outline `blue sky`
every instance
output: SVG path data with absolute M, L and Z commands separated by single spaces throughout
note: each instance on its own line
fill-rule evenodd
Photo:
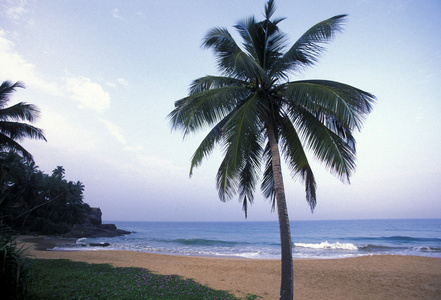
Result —
M 174 101 L 186 96 L 192 80 L 208 74 L 218 74 L 212 53 L 200 47 L 202 37 L 214 26 L 226 27 L 237 37 L 233 25 L 242 19 L 254 15 L 261 18 L 265 0 L 221 1 L 193 0 L 156 1 L 5 0 L 0 5 L 0 80 L 23 81 L 27 88 L 13 94 L 12 103 L 24 101 L 37 105 L 43 113 L 36 126 L 44 129 L 48 142 L 27 141 L 22 144 L 32 153 L 40 169 L 49 173 L 59 165 L 65 167 L 67 180 L 79 180 L 85 184 L 85 202 L 102 209 L 104 220 L 183 221 L 244 221 L 241 204 L 234 199 L 224 204 L 218 200 L 214 178 L 222 153 L 218 150 L 198 168 L 191 180 L 188 175 L 190 157 L 203 137 L 202 133 L 182 139 L 180 132 L 172 132 L 166 116 L 173 108 Z M 293 79 L 328 79 L 346 83 L 377 95 L 378 102 L 361 132 L 357 134 L 358 166 L 349 186 L 324 171 L 323 165 L 314 164 L 318 188 L 318 206 L 312 215 L 305 200 L 303 184 L 290 179 L 289 172 L 284 172 L 290 219 L 297 220 L 379 218 L 441 218 L 441 102 L 441 0 L 396 0 L 299 1 L 278 0 L 275 17 L 287 17 L 279 27 L 288 34 L 292 43 L 313 24 L 338 14 L 349 13 L 345 28 L 327 48 L 319 63 Z M 277 220 L 277 214 L 270 212 L 270 205 L 258 192 L 255 203 L 249 210 L 248 220 Z

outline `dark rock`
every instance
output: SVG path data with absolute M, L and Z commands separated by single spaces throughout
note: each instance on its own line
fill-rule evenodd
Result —
M 87 238 L 108 237 L 112 237 L 124 235 L 132 233 L 118 228 L 113 224 L 103 224 L 99 225 L 85 224 L 78 224 L 73 226 L 72 230 L 70 232 L 63 234 L 64 237 L 75 238 Z
M 102 223 L 102 213 L 100 208 L 98 207 L 90 207 L 84 214 L 82 219 L 84 220 L 83 223 L 84 224 L 101 225 Z
M 87 238 L 108 237 L 112 237 L 124 235 L 131 234 L 131 232 L 123 230 L 117 228 L 115 224 L 102 224 L 102 213 L 100 207 L 92 207 L 85 213 L 84 217 L 85 223 L 79 224 L 74 225 L 70 231 L 62 235 L 62 236 L 70 238 Z
M 99 207 L 91 207 L 91 209 L 87 217 L 89 221 L 90 224 L 97 225 L 101 225 L 102 223 L 102 213 Z
M 101 223 L 100 228 L 108 230 L 117 230 L 117 228 L 115 224 L 102 224 Z
M 102 243 L 90 243 L 89 245 L 93 247 L 106 247 L 110 246 L 110 243 L 104 242 Z

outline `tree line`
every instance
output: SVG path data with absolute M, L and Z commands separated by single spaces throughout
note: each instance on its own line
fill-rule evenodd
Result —
M 23 232 L 36 232 L 44 234 L 60 234 L 65 233 L 70 230 L 73 224 L 84 223 L 87 212 L 90 211 L 90 206 L 83 202 L 83 195 L 84 187 L 83 183 L 79 181 L 75 182 L 66 180 L 64 176 L 65 172 L 64 168 L 59 166 L 52 171 L 52 174 L 46 174 L 37 167 L 34 162 L 24 158 L 12 151 L 0 154 L 0 186 L 1 190 L 0 207 L 0 217 L 4 223 Z

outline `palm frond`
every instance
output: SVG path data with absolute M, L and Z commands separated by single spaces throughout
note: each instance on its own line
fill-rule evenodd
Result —
M 20 82 L 13 83 L 9 81 L 3 81 L 1 85 L 0 86 L 0 108 L 4 107 L 9 100 L 9 96 L 17 89 L 15 88 L 24 88 L 24 84 Z
M 172 123 L 172 129 L 183 129 L 184 135 L 202 128 L 207 125 L 210 125 L 224 118 L 237 104 L 237 102 L 244 98 L 248 92 L 246 88 L 233 86 L 234 87 L 226 86 L 223 87 L 206 90 L 179 100 L 175 102 L 175 108 L 168 116 Z
M 261 190 L 265 198 L 269 198 L 272 204 L 272 211 L 276 210 L 275 209 L 275 185 L 273 173 L 272 160 L 269 144 L 267 143 L 263 153 L 262 158 L 265 162 L 265 167 L 261 184 Z
M 0 152 L 5 152 L 12 151 L 16 152 L 20 154 L 26 159 L 33 162 L 33 158 L 31 154 L 23 147 L 18 143 L 9 137 L 5 135 L 2 133 L 0 133 Z
M 326 43 L 333 39 L 335 35 L 335 33 L 341 31 L 344 20 L 347 15 L 338 15 L 316 24 L 303 34 L 285 54 L 278 64 L 274 69 L 273 74 L 278 77 L 282 77 L 287 78 L 287 72 L 294 72 L 298 71 L 299 67 L 303 67 L 312 65 L 316 63 L 321 54 L 325 50 L 322 44 Z
M 221 28 L 214 28 L 206 35 L 203 41 L 203 47 L 213 49 L 218 61 L 218 67 L 221 72 L 227 76 L 235 78 L 244 79 L 259 77 L 265 78 L 267 76 L 265 72 L 258 63 L 249 55 L 241 50 L 230 34 L 227 29 Z
M 299 107 L 298 106 L 296 115 L 291 117 L 294 121 L 294 125 L 302 140 L 305 141 L 305 145 L 315 156 L 318 160 L 325 164 L 325 167 L 332 173 L 340 178 L 340 180 L 349 182 L 349 178 L 355 169 L 355 149 L 342 138 L 333 132 L 322 123 L 310 112 Z
M 282 153 L 285 155 L 285 159 L 292 173 L 293 178 L 300 176 L 305 184 L 306 200 L 313 212 L 316 205 L 316 182 L 312 170 L 300 139 L 289 117 L 285 115 L 281 118 L 280 125 L 280 131 L 279 133 Z
M 36 106 L 22 102 L 19 103 L 14 105 L 6 108 L 0 109 L 0 120 L 25 120 L 30 122 L 34 122 L 35 119 L 39 118 L 40 111 L 38 110 Z
M 233 164 L 236 167 L 241 166 L 252 142 L 257 139 L 261 132 L 261 128 L 262 124 L 259 122 L 259 118 L 262 114 L 260 112 L 264 106 L 261 104 L 259 95 L 255 94 L 238 108 L 236 112 L 231 116 L 225 126 L 226 145 L 228 148 L 228 152 L 234 157 Z
M 254 199 L 254 193 L 256 184 L 259 179 L 260 172 L 261 168 L 261 159 L 263 151 L 261 145 L 262 141 L 262 136 L 260 131 L 255 131 L 247 135 L 248 138 L 246 151 L 244 156 L 245 158 L 245 162 L 241 172 L 240 171 L 239 192 L 239 197 L 243 197 L 243 209 L 245 213 L 245 217 L 247 217 L 247 210 L 248 204 L 246 203 L 252 204 Z
M 220 196 L 224 202 L 227 197 L 229 198 L 236 193 L 239 187 L 240 196 L 244 198 L 246 196 L 248 201 L 252 201 L 254 188 L 258 170 L 260 169 L 260 160 L 261 150 L 260 146 L 261 132 L 261 124 L 259 121 L 259 111 L 260 107 L 259 102 L 260 99 L 258 95 L 254 95 L 240 106 L 228 119 L 224 126 L 224 139 L 222 140 L 224 144 L 224 153 L 225 157 L 218 171 L 217 182 L 218 191 Z
M 24 139 L 24 138 L 39 139 L 46 141 L 43 130 L 40 129 L 28 124 L 24 123 L 4 121 L 0 121 L 0 132 L 11 139 L 20 141 Z
M 318 114 L 332 115 L 344 126 L 351 130 L 355 128 L 360 130 L 364 121 L 369 113 L 371 112 L 376 99 L 372 94 L 366 92 L 348 85 L 333 81 L 319 80 L 305 80 L 287 83 L 284 95 L 288 103 L 292 101 L 304 107 L 309 110 Z
M 227 29 L 223 28 L 212 28 L 206 35 L 203 40 L 202 46 L 205 48 L 212 48 L 217 60 L 219 70 L 228 76 L 235 73 L 236 66 L 235 65 L 235 58 L 238 54 L 242 52 L 237 44 L 230 34 Z M 234 77 L 238 77 L 236 73 Z
M 223 128 L 229 117 L 227 116 L 216 125 L 213 128 L 207 135 L 196 150 L 192 157 L 191 161 L 190 170 L 190 178 L 193 173 L 193 169 L 201 164 L 203 159 L 209 155 L 212 151 L 215 145 L 221 140 L 223 136 L 222 132 Z
M 284 19 L 281 19 L 274 21 L 267 20 L 257 23 L 254 18 L 249 18 L 238 23 L 235 27 L 239 32 L 244 41 L 244 47 L 249 55 L 260 65 L 263 70 L 267 70 L 272 69 L 273 65 L 279 60 L 282 55 L 282 51 L 286 45 L 286 35 L 280 32 L 277 23 Z
M 12 83 L 9 81 L 4 81 L 0 86 L 0 147 L 1 151 L 11 150 L 21 154 L 32 162 L 32 155 L 17 142 L 27 138 L 38 139 L 46 141 L 46 139 L 42 130 L 26 123 L 22 123 L 16 122 L 24 120 L 32 123 L 35 119 L 39 117 L 39 110 L 34 105 L 21 102 L 10 107 L 6 107 L 7 103 L 8 103 L 10 94 L 14 92 L 18 88 L 24 88 L 24 85 L 20 82 Z
M 231 157 L 227 152 L 218 170 L 216 178 L 216 184 L 218 192 L 219 197 L 222 202 L 229 200 L 236 194 L 238 185 L 238 177 L 239 169 L 232 166 Z
M 352 130 L 342 125 L 336 117 L 332 115 L 325 114 L 318 112 L 315 114 L 316 118 L 320 120 L 327 128 L 337 135 L 351 148 L 354 153 L 356 153 L 356 142 L 354 137 L 352 134 Z
M 259 55 L 258 57 L 259 51 L 255 48 L 256 40 L 256 33 L 257 35 L 256 28 L 256 22 L 254 17 L 250 17 L 250 18 L 245 19 L 238 22 L 239 23 L 234 26 L 236 28 L 243 40 L 243 45 L 248 54 L 253 57 L 256 61 L 259 61 Z
M 267 20 L 269 20 L 275 12 L 276 8 L 276 6 L 274 0 L 269 0 L 265 5 L 265 13 L 264 15 Z
M 275 25 L 276 25 L 280 22 L 286 19 L 287 18 L 278 18 L 271 20 L 270 20 L 273 15 L 274 15 L 276 8 L 275 1 L 273 0 L 269 0 L 265 6 L 265 14 L 264 12 L 265 21 L 268 21 Z
M 245 87 L 248 83 L 244 81 L 235 78 L 219 76 L 205 76 L 193 81 L 190 86 L 189 95 L 193 95 L 198 93 L 212 89 L 230 86 Z
M 248 142 L 249 146 L 241 158 L 241 164 L 237 165 L 237 159 L 231 151 L 229 147 L 223 161 L 219 168 L 217 176 L 217 185 L 219 196 L 222 202 L 231 199 L 239 191 L 239 200 L 242 201 L 243 209 L 245 213 L 245 217 L 247 217 L 247 213 L 248 205 L 253 203 L 254 197 L 255 186 L 259 178 L 260 168 L 260 158 L 262 154 L 262 150 L 260 146 L 259 137 L 255 137 Z

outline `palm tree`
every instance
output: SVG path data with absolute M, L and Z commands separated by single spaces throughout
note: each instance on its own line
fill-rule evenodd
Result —
M 4 81 L 0 86 L 0 152 L 13 151 L 19 153 L 24 157 L 32 161 L 32 155 L 18 143 L 25 138 L 40 139 L 46 141 L 42 130 L 27 123 L 22 123 L 18 121 L 25 121 L 32 123 L 39 115 L 39 111 L 34 105 L 21 102 L 9 107 L 6 106 L 10 99 L 9 98 L 10 94 L 16 90 L 16 88 L 24 88 L 24 85 L 20 82 L 12 83 L 8 81 Z
M 64 179 L 65 169 L 61 166 L 57 166 L 57 168 L 52 171 L 52 176 L 54 177 L 58 177 L 60 179 Z
M 281 168 L 281 153 L 290 169 L 293 179 L 301 178 L 305 184 L 306 199 L 312 211 L 316 204 L 316 184 L 306 151 L 311 153 L 342 181 L 348 181 L 355 168 L 355 140 L 352 134 L 354 129 L 360 130 L 375 101 L 375 96 L 356 88 L 339 82 L 320 80 L 290 81 L 290 75 L 316 63 L 323 50 L 323 44 L 331 40 L 340 29 L 346 15 L 339 15 L 323 21 L 310 28 L 291 47 L 287 47 L 287 37 L 277 26 L 283 19 L 271 19 L 275 11 L 274 0 L 269 0 L 265 7 L 264 20 L 257 22 L 253 16 L 240 22 L 235 27 L 244 41 L 241 48 L 225 28 L 215 28 L 210 30 L 203 40 L 203 47 L 212 49 L 217 59 L 220 76 L 205 76 L 193 81 L 188 96 L 175 102 L 175 108 L 168 116 L 174 129 L 182 130 L 184 135 L 208 127 L 212 128 L 196 150 L 191 160 L 190 175 L 212 151 L 215 145 L 220 145 L 224 151 L 224 156 L 217 173 L 217 188 L 221 201 L 226 201 L 238 193 L 246 216 L 248 207 L 253 202 L 256 185 L 261 178 L 261 189 L 264 195 L 272 200 L 273 210 L 277 204 L 281 244 L 281 263 L 282 271 L 280 299 L 293 299 L 293 268 L 291 235 Z
M 26 121 L 31 123 L 39 117 L 40 112 L 36 106 L 22 102 L 9 107 L 5 107 L 9 101 L 10 94 L 15 91 L 16 88 L 24 88 L 24 85 L 18 81 L 14 84 L 8 81 L 4 81 L 0 86 L 0 152 L 5 152 L 11 150 L 21 154 L 27 159 L 32 160 L 32 155 L 18 143 L 25 138 L 38 139 L 46 141 L 42 130 L 27 123 L 21 123 L 17 121 Z

